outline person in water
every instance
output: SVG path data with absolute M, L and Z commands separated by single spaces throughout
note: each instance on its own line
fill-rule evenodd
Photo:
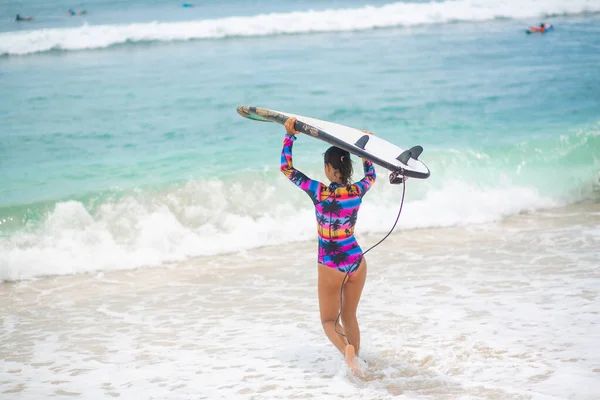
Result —
M 551 25 L 543 22 L 538 26 L 530 26 L 529 30 L 526 31 L 529 33 L 538 32 L 543 34 L 551 28 Z
M 292 166 L 292 148 L 297 132 L 294 127 L 296 119 L 291 117 L 284 125 L 286 130 L 281 157 L 281 172 L 297 186 L 308 194 L 315 207 L 317 222 L 318 244 L 318 292 L 320 316 L 324 331 L 328 338 L 345 357 L 347 364 L 355 374 L 360 372 L 355 356 L 360 351 L 360 331 L 356 315 L 357 308 L 366 279 L 367 265 L 363 252 L 354 235 L 354 230 L 360 205 L 364 196 L 376 180 L 374 165 L 368 159 L 363 159 L 364 177 L 358 182 L 350 183 L 353 170 L 350 153 L 335 146 L 330 147 L 324 154 L 324 173 L 331 183 L 327 185 L 311 179 Z M 341 307 L 341 324 L 338 331 L 337 319 Z M 342 300 L 344 304 L 340 304 L 340 291 L 343 284 Z
M 69 9 L 67 13 L 67 15 L 72 16 L 84 15 L 87 14 L 87 11 L 84 10 L 76 11 L 72 9 Z
M 20 14 L 17 14 L 15 18 L 15 21 L 29 21 L 33 20 L 33 17 L 29 16 L 30 17 L 21 17 Z

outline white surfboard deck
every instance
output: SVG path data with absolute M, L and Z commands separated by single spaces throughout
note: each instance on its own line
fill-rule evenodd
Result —
M 246 106 L 239 106 L 238 113 L 244 117 L 260 121 L 284 124 L 288 118 L 293 117 L 297 119 L 295 129 L 301 132 L 347 150 L 360 157 L 364 157 L 379 165 L 384 167 L 393 172 L 402 171 L 403 175 L 423 179 L 429 178 L 430 170 L 419 160 L 411 157 L 405 164 L 397 159 L 406 150 L 375 135 L 368 135 L 358 129 L 335 123 L 295 114 L 262 108 Z M 356 144 L 362 139 L 363 143 L 367 140 L 363 147 Z M 366 134 L 368 138 L 364 138 Z

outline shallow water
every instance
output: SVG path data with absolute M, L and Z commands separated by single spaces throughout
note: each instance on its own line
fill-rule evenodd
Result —
M 359 312 L 363 341 L 361 358 L 365 379 L 351 377 L 333 346 L 327 342 L 319 324 L 313 242 L 302 243 L 285 254 L 271 247 L 215 258 L 200 258 L 169 267 L 50 278 L 3 284 L 0 300 L 4 306 L 0 358 L 4 360 L 0 391 L 22 398 L 69 394 L 82 398 L 114 397 L 141 398 L 353 398 L 378 399 L 401 395 L 407 399 L 596 399 L 600 394 L 600 353 L 595 339 L 600 335 L 600 311 L 597 306 L 600 289 L 600 229 L 600 208 L 577 206 L 565 210 L 513 217 L 502 223 L 453 228 L 398 232 L 368 255 L 368 277 Z M 380 237 L 366 236 L 360 242 L 370 246 Z

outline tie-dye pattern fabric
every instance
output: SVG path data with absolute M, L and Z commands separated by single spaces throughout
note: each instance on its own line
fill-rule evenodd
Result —
M 375 181 L 376 177 L 374 166 L 369 160 L 363 159 L 364 178 L 357 182 L 347 185 L 332 183 L 328 186 L 318 181 L 313 180 L 293 167 L 292 158 L 292 146 L 297 137 L 286 134 L 284 139 L 281 157 L 281 170 L 286 177 L 309 195 L 315 206 L 319 243 L 318 262 L 328 266 L 350 274 L 354 273 L 362 261 L 363 253 L 354 236 L 354 228 L 357 221 L 358 213 L 363 197 Z

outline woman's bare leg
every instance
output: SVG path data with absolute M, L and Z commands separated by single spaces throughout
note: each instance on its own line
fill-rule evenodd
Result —
M 355 273 L 346 282 L 343 289 L 343 299 L 341 319 L 345 334 L 348 342 L 354 346 L 356 354 L 358 354 L 360 349 L 360 331 L 356 315 L 358 306 L 366 279 L 367 271 L 367 266 L 364 257 L 361 264 Z
M 338 331 L 345 334 L 346 338 L 335 331 L 335 324 L 340 308 L 340 291 L 345 274 L 332 268 L 319 264 L 318 269 L 318 289 L 321 320 L 325 333 L 330 340 L 345 357 L 348 364 L 356 374 L 358 366 L 354 358 L 360 347 L 360 331 L 356 316 L 356 312 L 366 277 L 366 263 L 364 258 L 356 273 L 346 279 L 343 291 L 343 304 L 341 318 L 343 326 L 338 325 Z
M 318 291 L 320 315 L 323 328 L 325 333 L 330 340 L 343 355 L 347 344 L 346 338 L 336 332 L 335 327 L 335 322 L 339 312 L 340 302 L 340 291 L 342 282 L 345 274 L 332 268 L 319 264 L 318 267 Z M 345 333 L 339 325 L 338 331 Z

